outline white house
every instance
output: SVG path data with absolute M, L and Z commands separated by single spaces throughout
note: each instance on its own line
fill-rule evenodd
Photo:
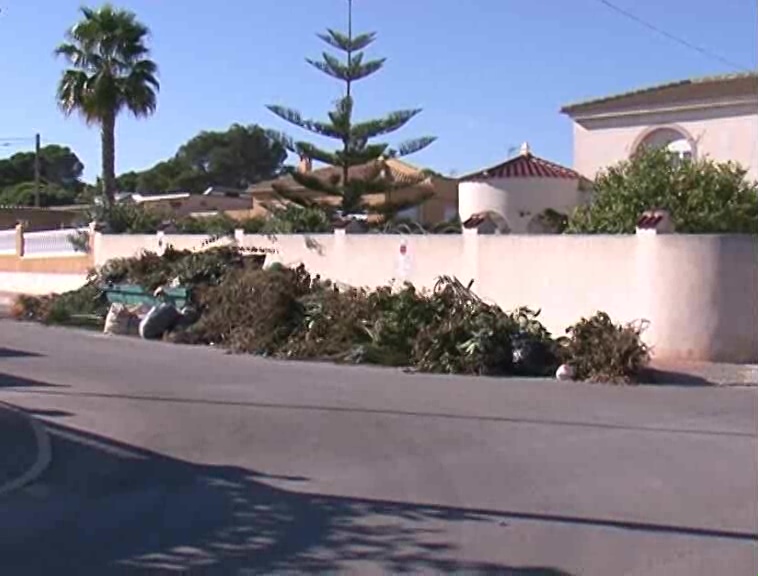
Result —
M 489 212 L 504 220 L 503 231 L 517 234 L 545 232 L 540 217 L 544 211 L 550 209 L 566 215 L 586 200 L 588 182 L 576 171 L 533 155 L 530 150 L 529 145 L 525 143 L 518 155 L 495 166 L 466 175 L 459 179 L 458 192 L 459 217 L 465 222 L 474 215 Z

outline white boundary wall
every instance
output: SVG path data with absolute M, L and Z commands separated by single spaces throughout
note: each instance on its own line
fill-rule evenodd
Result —
M 530 235 L 490 236 L 468 231 L 461 235 L 399 235 L 349 234 L 339 231 L 333 234 L 260 236 L 238 234 L 237 239 L 245 247 L 260 247 L 275 251 L 267 256 L 267 264 L 278 261 L 291 266 L 302 263 L 314 274 L 350 285 L 373 287 L 395 281 L 407 280 L 422 288 L 431 288 L 439 275 L 458 276 L 464 283 L 474 279 L 474 291 L 507 310 L 523 305 L 542 310 L 542 321 L 556 334 L 562 334 L 567 326 L 600 310 L 608 312 L 615 321 L 649 320 L 650 326 L 645 336 L 657 358 L 736 362 L 758 362 L 758 237 L 743 235 L 669 235 L 646 232 L 635 235 Z M 133 256 L 144 250 L 160 251 L 169 243 L 177 248 L 200 249 L 207 235 L 104 235 L 97 233 L 93 243 L 95 265 L 100 265 L 111 258 Z M 48 291 L 61 291 L 61 286 L 75 287 L 76 280 L 71 276 L 54 280 L 54 274 L 12 279 L 13 274 L 0 276 L 0 292 L 33 286 L 36 293 L 44 293 L 45 276 L 49 276 Z

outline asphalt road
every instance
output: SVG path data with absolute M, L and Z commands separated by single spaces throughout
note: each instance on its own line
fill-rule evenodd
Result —
M 22 407 L 45 421 L 52 436 L 53 464 L 37 483 L 0 501 L 0 574 L 123 574 L 181 571 L 203 574 L 326 572 L 490 573 L 524 575 L 755 575 L 758 571 L 758 389 L 686 387 L 618 387 L 550 382 L 409 375 L 393 370 L 279 362 L 224 354 L 216 350 L 176 346 L 0 321 L 0 400 Z

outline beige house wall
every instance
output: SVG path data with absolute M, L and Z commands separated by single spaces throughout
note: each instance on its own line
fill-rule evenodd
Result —
M 381 204 L 390 200 L 394 201 L 409 200 L 421 197 L 425 194 L 432 194 L 430 198 L 419 206 L 419 221 L 423 224 L 431 225 L 447 220 L 446 216 L 457 213 L 458 195 L 458 183 L 454 180 L 433 177 L 427 182 L 417 186 L 396 190 L 388 194 L 376 194 L 366 195 L 363 199 L 368 206 Z M 272 191 L 254 191 L 253 209 L 252 214 L 256 216 L 265 216 L 268 212 L 264 205 L 284 206 L 282 199 Z M 339 197 L 320 194 L 309 190 L 297 189 L 290 191 L 291 195 L 316 202 L 326 206 L 338 206 L 340 201 Z
M 574 120 L 574 169 L 592 180 L 599 171 L 630 157 L 641 140 L 652 131 L 659 128 L 674 128 L 687 134 L 695 144 L 697 158 L 708 158 L 720 162 L 735 161 L 747 169 L 749 179 L 758 180 L 758 101 L 719 106 L 684 109 L 671 109 L 664 111 L 639 111 L 622 115 L 608 114 L 604 116 L 579 118 Z

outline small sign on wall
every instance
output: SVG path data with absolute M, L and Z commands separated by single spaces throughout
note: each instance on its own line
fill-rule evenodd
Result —
M 408 239 L 402 239 L 400 243 L 397 255 L 396 270 L 396 274 L 399 279 L 405 280 L 410 277 L 412 270 L 412 258 L 407 240 Z

